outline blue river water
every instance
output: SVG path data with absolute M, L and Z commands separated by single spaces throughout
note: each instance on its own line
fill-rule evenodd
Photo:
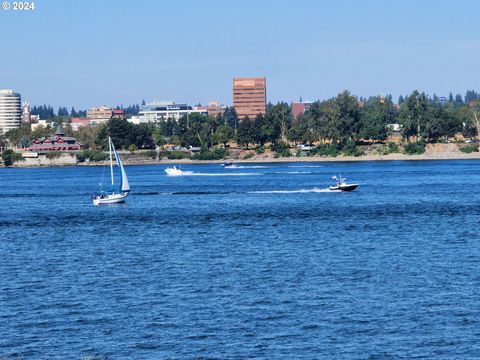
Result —
M 0 355 L 9 359 L 79 359 L 87 354 L 109 359 L 349 359 L 480 358 L 480 161 L 427 161 L 239 164 L 238 168 L 224 169 L 218 165 L 181 165 L 189 176 L 169 177 L 164 173 L 165 165 L 127 166 L 132 192 L 125 205 L 93 206 L 90 197 L 109 176 L 103 167 L 0 169 Z M 326 191 L 332 176 L 339 173 L 361 186 L 352 194 Z

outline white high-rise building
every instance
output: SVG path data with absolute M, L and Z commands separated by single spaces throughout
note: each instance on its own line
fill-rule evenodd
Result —
M 4 133 L 10 130 L 17 128 L 21 126 L 22 117 L 21 96 L 20 94 L 15 92 L 12 90 L 0 90 L 0 130 Z

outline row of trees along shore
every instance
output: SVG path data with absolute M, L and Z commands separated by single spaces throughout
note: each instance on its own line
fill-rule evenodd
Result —
M 436 96 L 430 97 L 426 94 L 415 91 L 405 97 L 401 96 L 396 105 L 390 96 L 372 96 L 367 99 L 355 97 L 346 90 L 333 98 L 312 103 L 308 111 L 294 120 L 289 103 L 280 102 L 275 105 L 268 103 L 267 113 L 251 119 L 247 118 L 240 121 L 233 107 L 227 108 L 223 114 L 213 118 L 200 114 L 192 114 L 182 117 L 177 121 L 168 118 L 156 123 L 135 125 L 130 123 L 125 119 L 112 119 L 103 125 L 82 128 L 77 131 L 72 131 L 68 124 L 70 116 L 57 116 L 51 128 L 38 127 L 31 132 L 28 125 L 8 132 L 5 137 L 12 143 L 19 146 L 25 146 L 35 138 L 51 135 L 57 123 L 63 123 L 66 133 L 75 137 L 88 149 L 105 149 L 109 135 L 117 147 L 124 149 L 154 149 L 158 146 L 169 144 L 185 147 L 198 147 L 207 152 L 214 148 L 223 148 L 232 140 L 245 149 L 256 149 L 262 151 L 267 144 L 278 154 L 288 156 L 290 147 L 297 144 L 318 144 L 317 151 L 324 151 L 327 156 L 346 149 L 348 154 L 358 155 L 357 145 L 364 143 L 385 142 L 392 133 L 391 124 L 400 124 L 399 131 L 405 147 L 415 152 L 424 148 L 425 143 L 432 143 L 445 141 L 457 134 L 461 134 L 466 138 L 476 138 L 480 132 L 480 95 L 473 91 L 468 91 L 465 97 L 450 95 L 448 99 L 440 99 Z
M 43 104 L 45 105 L 35 105 L 31 107 L 30 112 L 31 115 L 38 115 L 41 119 L 48 120 L 56 120 L 57 117 L 87 117 L 87 110 L 76 110 L 73 106 L 69 112 L 68 108 L 65 106 L 60 106 L 55 114 L 54 108 L 50 105 Z M 115 109 L 124 111 L 125 116 L 137 115 L 140 110 L 140 106 L 137 104 L 126 106 L 125 108 L 123 105 L 116 106 Z M 142 105 L 145 105 L 145 101 L 142 101 Z

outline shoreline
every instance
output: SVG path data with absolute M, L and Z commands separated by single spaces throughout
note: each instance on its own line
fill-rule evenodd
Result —
M 431 161 L 454 160 L 480 160 L 480 152 L 466 154 L 431 154 L 409 155 L 398 153 L 394 153 L 386 155 L 365 155 L 357 157 L 353 156 L 321 157 L 323 156 L 301 157 L 295 157 L 297 156 L 276 158 L 272 157 L 255 157 L 247 159 L 240 159 L 230 158 L 219 160 L 202 160 L 180 159 L 171 160 L 167 159 L 162 159 L 158 161 L 153 159 L 137 160 L 123 160 L 123 164 L 127 166 L 136 165 L 155 165 L 186 164 L 198 165 L 199 164 L 222 164 L 226 161 L 234 163 L 282 163 L 305 162 L 350 162 L 373 161 Z M 78 163 L 77 166 L 103 166 L 108 163 Z
M 283 163 L 306 162 L 351 162 L 374 161 L 429 161 L 462 160 L 480 160 L 480 152 L 466 153 L 451 152 L 439 153 L 426 153 L 418 155 L 409 155 L 401 153 L 393 153 L 386 155 L 363 155 L 358 157 L 352 156 L 344 156 L 330 157 L 324 156 L 282 157 L 276 158 L 272 156 L 261 155 L 246 159 L 232 158 L 228 158 L 220 160 L 202 160 L 180 159 L 171 160 L 167 159 L 162 159 L 158 161 L 154 159 L 142 158 L 128 158 L 121 160 L 125 166 L 144 165 L 166 165 L 181 164 L 185 165 L 189 164 L 193 165 L 206 164 L 222 164 L 227 161 L 234 163 Z M 36 165 L 24 164 L 18 162 L 13 164 L 10 168 L 38 168 L 84 166 L 106 166 L 109 162 L 84 162 L 75 164 L 48 164 Z M 5 166 L 0 164 L 0 168 L 8 168 Z

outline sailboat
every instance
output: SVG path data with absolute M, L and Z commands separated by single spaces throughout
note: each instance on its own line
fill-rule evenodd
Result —
M 108 138 L 109 144 L 110 170 L 111 172 L 111 184 L 112 186 L 110 191 L 102 191 L 99 193 L 93 195 L 93 204 L 96 205 L 106 204 L 123 203 L 127 197 L 130 191 L 130 187 L 128 179 L 124 168 L 120 158 L 116 150 L 110 137 Z M 113 167 L 113 156 L 115 157 L 120 173 L 120 185 L 117 191 L 115 191 L 115 185 Z

